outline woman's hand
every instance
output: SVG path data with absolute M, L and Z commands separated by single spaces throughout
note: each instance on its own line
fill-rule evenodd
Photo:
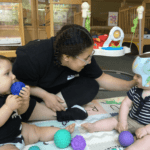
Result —
M 9 95 L 6 100 L 5 104 L 13 111 L 20 108 L 21 107 L 23 103 L 22 98 L 17 95 Z
M 23 87 L 19 94 L 20 97 L 21 95 L 21 97 L 24 103 L 25 102 L 29 102 L 30 98 L 30 88 L 27 84 L 25 87 Z
M 147 129 L 146 131 L 145 127 L 146 126 L 142 127 L 136 130 L 135 133 L 137 138 L 139 139 L 145 136 L 146 134 L 147 136 Z
M 59 103 L 63 103 L 64 101 L 62 99 L 55 95 L 50 93 L 48 93 L 44 96 L 43 100 L 48 108 L 49 108 L 56 112 L 57 111 L 63 111 L 61 110 L 65 111 L 66 109 Z
M 128 125 L 126 121 L 124 122 L 118 122 L 116 129 L 120 134 L 122 131 L 127 131 L 128 129 Z

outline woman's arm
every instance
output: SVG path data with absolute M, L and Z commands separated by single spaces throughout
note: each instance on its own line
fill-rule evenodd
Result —
M 41 98 L 43 101 L 44 99 L 45 94 L 49 93 L 45 90 L 39 87 L 35 86 L 30 86 L 30 94 L 37 97 Z M 17 82 L 20 80 L 16 79 L 16 83 Z
M 63 110 L 64 111 L 66 110 L 61 103 L 64 103 L 64 100 L 63 100 L 59 97 L 58 96 L 48 92 L 43 89 L 39 87 L 34 86 L 30 86 L 30 91 L 31 95 L 35 96 L 40 98 L 45 102 L 46 106 L 54 111 L 59 111 Z
M 0 109 L 0 127 L 4 125 L 7 121 L 11 115 L 13 111 L 14 110 L 11 110 L 5 103 Z
M 49 93 L 47 91 L 39 87 L 35 86 L 30 86 L 30 94 L 37 97 L 41 98 L 43 101 L 45 94 Z M 16 79 L 16 83 L 17 82 L 20 80 Z
M 110 75 L 106 74 L 103 72 L 103 74 L 98 78 L 95 80 L 99 83 L 100 87 L 101 87 L 107 90 L 112 91 L 129 91 L 130 89 L 131 88 L 136 85 L 136 81 L 135 80 L 127 81 L 122 79 L 116 78 Z
M 46 94 L 47 94 L 49 93 L 45 90 L 39 87 L 35 86 L 30 86 L 30 94 L 37 97 L 42 98 L 40 99 L 44 100 Z

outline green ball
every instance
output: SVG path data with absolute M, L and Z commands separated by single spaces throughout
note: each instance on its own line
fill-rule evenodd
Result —
M 69 131 L 65 129 L 61 129 L 57 131 L 54 136 L 54 141 L 55 145 L 59 148 L 64 148 L 68 147 L 71 142 L 71 135 Z
M 28 149 L 29 150 L 39 150 L 41 149 L 37 146 L 33 146 Z

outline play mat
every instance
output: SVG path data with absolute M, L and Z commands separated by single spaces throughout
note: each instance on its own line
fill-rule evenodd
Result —
M 118 132 L 114 130 L 112 131 L 102 132 L 88 133 L 81 127 L 81 124 L 88 122 L 92 123 L 98 120 L 114 116 L 118 114 L 120 106 L 121 103 L 124 98 L 125 97 L 114 97 L 116 98 L 100 99 L 96 99 L 86 105 L 84 105 L 84 107 L 87 111 L 89 115 L 85 120 L 81 121 L 79 120 L 75 121 L 71 121 L 67 123 L 65 122 L 59 122 L 55 120 L 38 122 L 32 123 L 30 124 L 34 124 L 38 126 L 53 126 L 57 127 L 64 128 L 69 125 L 73 123 L 75 123 L 76 124 L 74 132 L 71 135 L 72 139 L 73 138 L 77 135 L 82 135 L 86 141 L 86 148 L 83 150 L 109 150 L 112 148 L 119 148 L 120 146 L 118 139 L 119 134 Z M 54 141 L 49 141 L 51 142 L 39 142 L 35 144 L 26 146 L 23 150 L 27 150 L 32 146 L 37 146 L 41 149 L 39 150 L 61 150 L 55 146 Z M 62 150 L 72 150 L 74 149 L 70 146 Z

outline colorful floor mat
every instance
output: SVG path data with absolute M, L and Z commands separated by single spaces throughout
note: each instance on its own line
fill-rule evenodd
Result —
M 118 147 L 119 149 L 120 145 L 118 141 L 118 136 L 119 136 L 118 132 L 114 130 L 109 132 L 101 132 L 89 133 L 81 127 L 81 124 L 88 122 L 92 123 L 98 120 L 108 118 L 113 116 L 118 115 L 119 110 L 120 106 L 121 103 L 124 98 L 125 97 L 115 97 L 117 98 L 99 99 L 94 100 L 86 105 L 84 105 L 84 107 L 87 111 L 89 116 L 88 117 L 88 118 L 82 121 L 79 120 L 75 121 L 71 121 L 67 123 L 66 122 L 50 121 L 45 121 L 33 123 L 30 124 L 34 124 L 38 126 L 53 126 L 61 128 L 64 128 L 69 125 L 73 123 L 76 123 L 75 129 L 72 135 L 70 136 L 73 138 L 77 135 L 82 135 L 86 141 L 86 146 L 85 150 L 108 150 L 112 148 Z M 54 141 L 49 141 L 51 142 L 39 142 L 35 144 L 26 146 L 23 150 L 27 150 L 32 146 L 37 146 L 41 149 L 39 150 L 60 150 L 60 149 L 55 146 Z M 62 150 L 72 150 L 74 149 L 70 146 L 68 147 Z

